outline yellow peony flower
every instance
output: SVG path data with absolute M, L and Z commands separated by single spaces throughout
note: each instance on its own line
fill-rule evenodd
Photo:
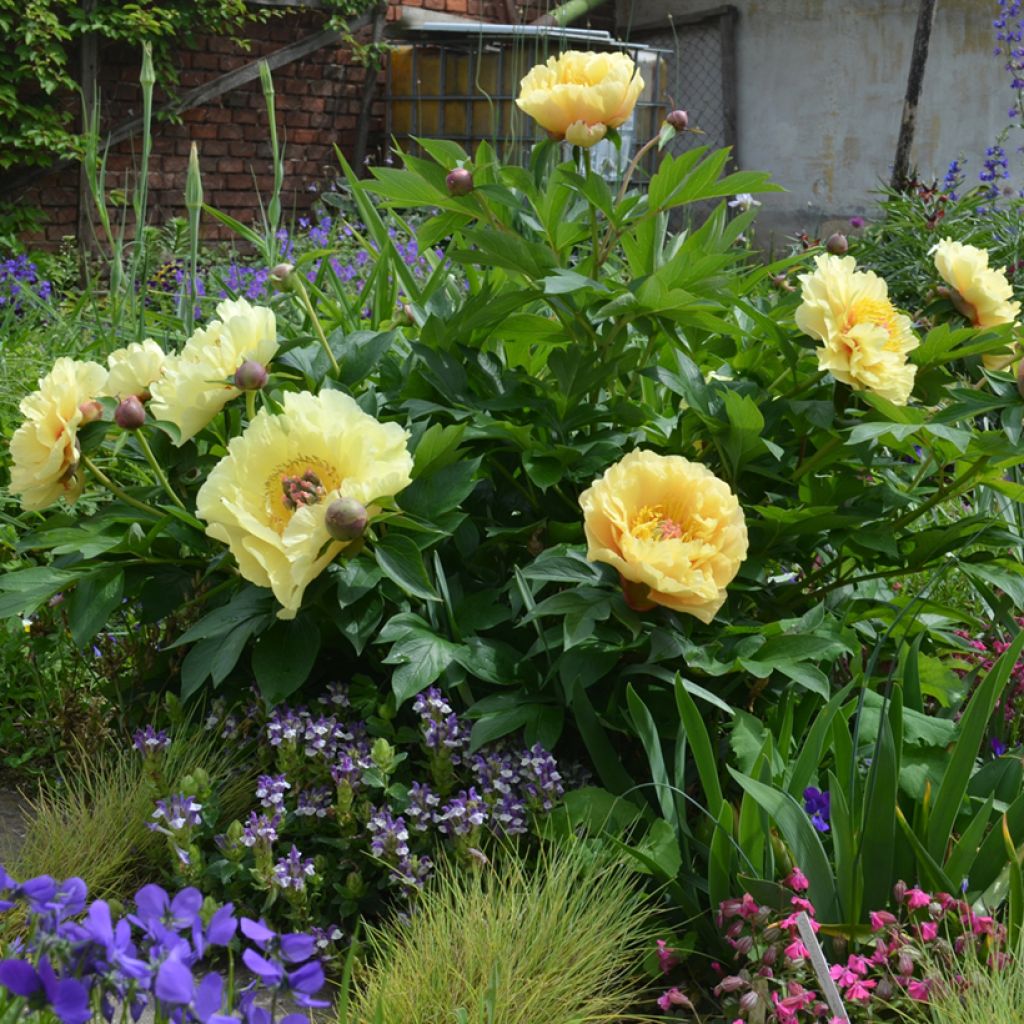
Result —
M 1012 301 L 1013 291 L 1004 269 L 989 268 L 989 254 L 984 250 L 946 238 L 938 242 L 931 250 L 936 268 L 941 276 L 954 291 L 950 297 L 957 309 L 975 326 L 984 328 L 1015 322 L 1020 313 L 1021 305 L 1019 301 Z M 985 367 L 993 370 L 1006 368 L 1016 359 L 1015 355 L 986 354 L 981 358 Z
M 245 579 L 272 589 L 282 607 L 277 616 L 292 620 L 301 604 L 305 588 L 350 542 L 331 539 L 324 521 L 329 503 L 342 496 L 366 505 L 371 516 L 380 509 L 371 505 L 374 500 L 392 497 L 410 483 L 413 462 L 406 445 L 409 434 L 396 424 L 382 424 L 361 410 L 351 397 L 329 389 L 317 396 L 307 393 L 286 393 L 280 416 L 261 410 L 242 435 L 231 440 L 227 454 L 213 469 L 197 494 L 196 514 L 208 523 L 207 535 L 227 543 Z
M 222 301 L 215 309 L 219 318 L 204 329 L 198 329 L 186 343 L 180 354 L 165 361 L 163 377 L 152 385 L 150 411 L 155 418 L 172 422 L 180 429 L 180 446 L 203 429 L 229 401 L 242 393 L 231 381 L 236 369 L 248 359 L 266 365 L 277 352 L 276 323 L 273 311 L 266 307 L 252 306 L 244 299 Z
M 727 588 L 747 555 L 748 541 L 744 514 L 735 495 L 726 484 L 705 467 L 678 456 L 665 456 L 637 449 L 612 466 L 580 496 L 590 560 L 610 563 L 620 574 L 628 602 L 639 610 L 660 604 L 709 623 L 725 601 Z
M 120 399 L 132 395 L 145 400 L 149 398 L 151 385 L 161 377 L 168 357 L 161 347 L 151 339 L 146 339 L 141 343 L 133 343 L 110 354 L 108 358 L 109 375 L 102 394 Z
M 516 105 L 541 125 L 551 136 L 559 139 L 566 138 L 573 144 L 588 147 L 601 140 L 609 128 L 617 128 L 628 120 L 645 84 L 630 56 L 619 52 L 604 53 L 567 51 L 556 57 L 550 57 L 545 64 L 534 66 L 522 80 Z
M 40 380 L 37 390 L 21 401 L 20 408 L 25 420 L 13 435 L 10 444 L 12 463 L 10 474 L 10 492 L 19 496 L 22 507 L 29 511 L 37 511 L 55 503 L 61 496 L 73 504 L 83 490 L 83 481 L 79 466 L 80 453 L 77 443 L 77 427 L 95 417 L 82 407 L 101 394 L 107 377 L 107 370 L 96 362 L 81 362 L 63 356 L 57 360 L 48 375 Z
M 910 319 L 891 306 L 885 281 L 872 272 L 857 271 L 855 258 L 821 254 L 815 258 L 816 269 L 813 273 L 800 275 L 803 301 L 795 313 L 796 324 L 805 333 L 821 341 L 824 346 L 818 350 L 819 367 L 856 390 L 868 390 L 898 405 L 906 405 L 913 387 L 917 367 L 907 362 L 907 354 L 920 344 L 912 332 Z

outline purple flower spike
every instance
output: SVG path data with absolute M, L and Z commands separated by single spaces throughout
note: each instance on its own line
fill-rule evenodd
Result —
M 804 805 L 806 813 L 811 816 L 811 822 L 816 830 L 823 833 L 830 830 L 829 820 L 830 816 L 830 795 L 828 791 L 822 791 L 814 787 L 809 787 L 804 790 Z

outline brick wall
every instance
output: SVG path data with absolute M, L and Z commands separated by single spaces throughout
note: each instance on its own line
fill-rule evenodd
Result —
M 156 225 L 184 215 L 184 187 L 190 143 L 197 142 L 203 175 L 204 201 L 248 225 L 258 216 L 258 195 L 269 197 L 272 185 L 267 119 L 260 83 L 256 80 L 182 115 L 180 123 L 158 122 L 154 126 L 150 171 L 149 222 Z M 285 147 L 285 176 L 282 205 L 286 218 L 309 208 L 320 186 L 339 174 L 334 145 L 351 157 L 366 73 L 343 47 L 326 47 L 305 58 L 277 69 L 274 74 L 279 136 Z M 194 88 L 322 29 L 325 15 L 314 11 L 291 12 L 250 28 L 250 46 L 246 51 L 222 37 L 200 37 L 194 49 L 181 51 L 175 58 L 182 91 Z M 56 173 L 44 174 L 13 194 L 0 183 L 0 196 L 42 207 L 47 219 L 42 233 L 25 239 L 31 245 L 53 247 L 76 232 L 79 216 L 78 168 L 69 167 Z M 103 47 L 98 64 L 103 131 L 110 131 L 140 114 L 139 51 L 134 48 L 114 43 Z M 402 0 L 403 4 L 499 22 L 506 21 L 505 0 Z M 140 141 L 137 137 L 113 147 L 107 161 L 108 189 L 131 187 Z M 373 105 L 368 144 L 368 160 L 379 160 L 385 157 L 383 73 Z M 530 21 L 549 6 L 544 0 L 516 1 L 520 21 Z M 205 215 L 202 230 L 208 240 L 231 237 L 230 231 Z M 399 0 L 390 0 L 389 21 L 399 17 Z M 157 90 L 155 108 L 167 100 Z

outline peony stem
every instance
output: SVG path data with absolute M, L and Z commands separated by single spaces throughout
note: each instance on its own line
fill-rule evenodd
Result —
M 136 432 L 135 437 L 160 485 L 175 505 L 183 511 L 187 511 L 186 506 L 173 490 L 167 478 L 159 464 L 142 430 Z
M 340 375 L 340 367 L 330 347 L 329 343 L 301 277 L 297 272 L 292 274 L 292 285 L 312 323 L 320 342 L 330 361 L 335 376 Z
M 245 392 L 246 398 L 246 414 L 250 424 L 256 416 L 256 390 L 249 390 Z
M 158 517 L 162 514 L 156 509 L 130 496 L 122 489 L 111 481 L 92 461 L 88 456 L 82 455 L 81 460 L 87 468 L 99 482 L 118 498 L 127 504 L 147 514 Z

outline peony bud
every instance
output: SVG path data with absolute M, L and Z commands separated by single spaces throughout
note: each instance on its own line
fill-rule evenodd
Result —
M 365 531 L 368 519 L 367 512 L 364 506 L 354 499 L 342 497 L 333 501 L 328 505 L 325 515 L 325 526 L 330 536 L 337 540 L 347 541 L 359 538 Z
M 95 421 L 101 418 L 103 413 L 103 406 L 98 400 L 89 400 L 79 404 L 79 411 L 82 415 L 82 424 L 87 424 Z
M 284 262 L 277 265 L 271 270 L 269 280 L 271 284 L 276 290 L 283 291 L 289 291 L 292 287 L 293 275 L 295 270 L 294 266 Z
M 844 256 L 848 252 L 849 246 L 846 236 L 841 233 L 837 232 L 831 235 L 826 241 L 825 246 L 827 251 L 831 254 L 837 256 Z
M 255 360 L 246 360 L 239 366 L 234 375 L 234 385 L 242 391 L 254 391 L 259 390 L 266 386 L 268 378 L 267 372 L 264 366 Z
M 681 109 L 677 109 L 672 111 L 666 116 L 665 121 L 678 132 L 686 131 L 688 127 L 688 115 L 687 111 Z
M 455 196 L 465 196 L 473 191 L 474 185 L 472 174 L 466 168 L 454 168 L 446 177 L 446 186 L 450 195 Z
M 146 417 L 146 412 L 138 397 L 131 395 L 122 400 L 115 409 L 114 419 L 118 426 L 126 430 L 137 430 L 144 424 Z

